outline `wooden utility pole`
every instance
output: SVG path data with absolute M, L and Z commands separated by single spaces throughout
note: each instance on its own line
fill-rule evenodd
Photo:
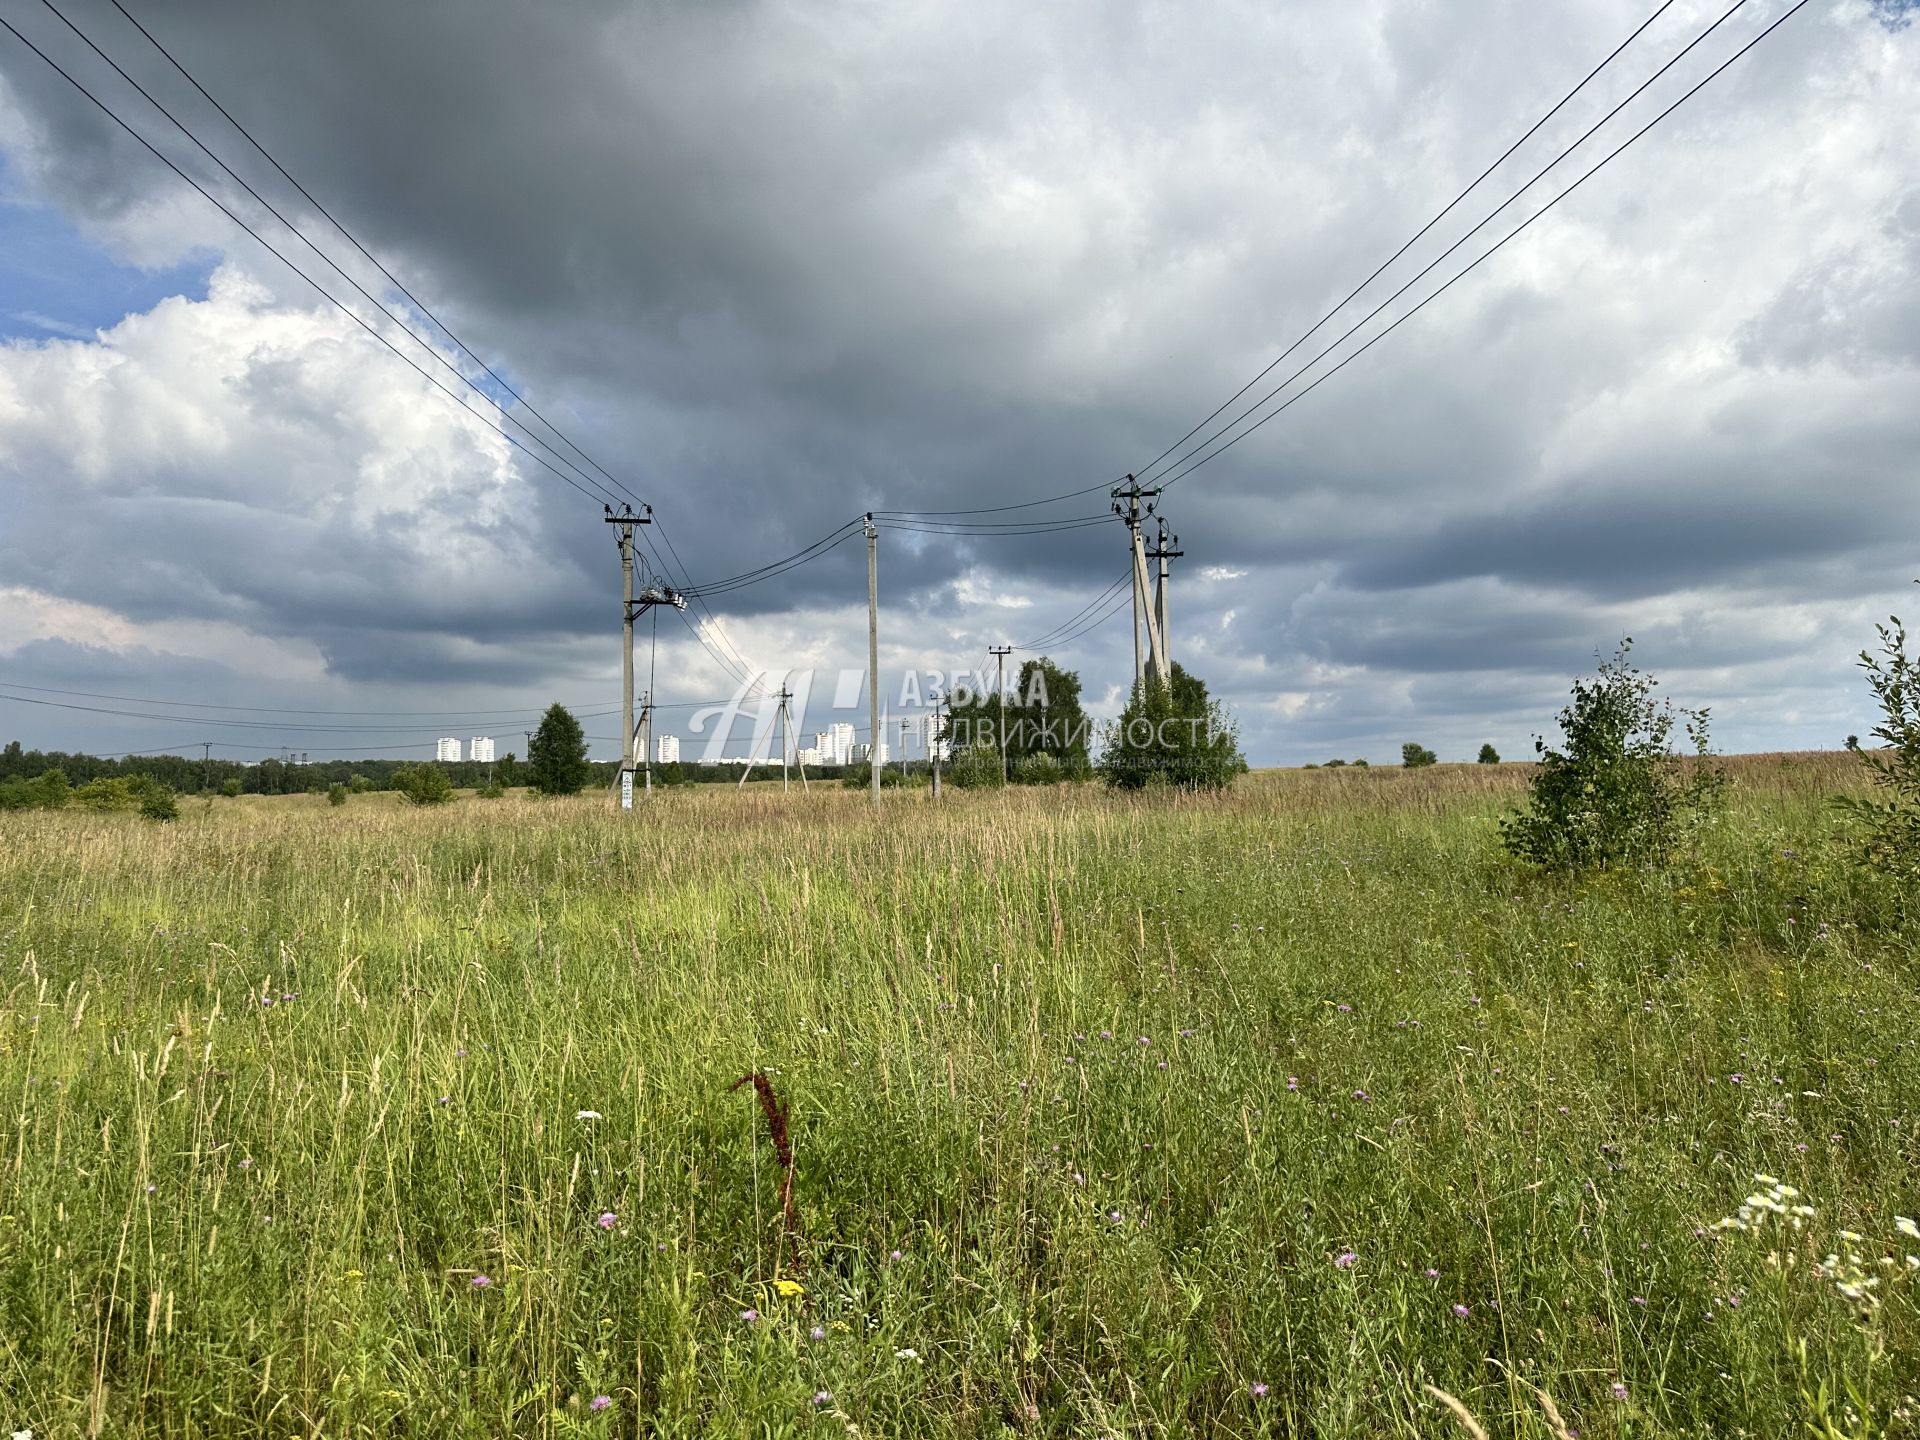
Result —
M 869 666 L 868 683 L 870 702 L 869 748 L 872 802 L 877 809 L 881 802 L 881 772 L 879 758 L 880 730 L 878 685 L 877 598 L 877 528 L 870 512 L 863 517 L 868 556 L 869 624 Z
M 996 658 L 998 666 L 999 713 L 998 726 L 998 747 L 1001 755 L 1003 786 L 1009 779 L 1005 708 L 1005 658 L 1012 653 L 1012 646 L 989 646 L 989 653 Z
M 1157 585 L 1154 596 L 1156 670 L 1163 684 L 1171 684 L 1171 666 L 1169 618 L 1170 559 L 1181 558 L 1185 552 L 1170 547 L 1178 544 L 1178 535 L 1169 535 L 1164 518 L 1160 518 L 1155 547 L 1147 556 L 1158 564 Z
M 635 526 L 652 523 L 650 506 L 643 506 L 644 514 L 636 514 L 626 505 L 619 514 L 604 506 L 605 522 L 616 526 L 623 578 L 623 663 L 622 708 L 623 752 L 617 781 L 621 808 L 630 810 L 632 806 L 635 736 L 634 709 L 634 626 L 635 616 L 633 535 Z

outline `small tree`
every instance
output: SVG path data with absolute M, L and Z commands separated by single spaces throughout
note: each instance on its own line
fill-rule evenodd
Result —
M 1855 736 L 1848 736 L 1848 747 L 1870 771 L 1877 794 L 1864 797 L 1843 797 L 1839 803 L 1852 815 L 1862 834 L 1862 859 L 1872 867 L 1908 881 L 1920 881 L 1920 661 L 1908 654 L 1906 629 L 1897 616 L 1877 628 L 1881 643 L 1880 656 L 1861 651 L 1860 663 L 1883 714 L 1872 734 L 1887 746 L 1883 754 L 1868 754 Z
M 529 748 L 528 766 L 530 783 L 544 795 L 557 796 L 577 794 L 585 785 L 589 772 L 586 740 L 578 720 L 562 705 L 555 703 L 546 712 Z
M 168 786 L 155 782 L 144 788 L 138 802 L 140 813 L 147 818 L 159 823 L 168 823 L 178 819 L 178 808 L 175 792 Z
M 1001 756 L 997 748 L 974 743 L 959 751 L 946 774 L 946 782 L 960 789 L 1000 787 L 1004 782 Z
M 326 793 L 329 805 L 337 808 L 346 804 L 349 793 L 347 785 L 339 782 L 334 782 L 327 787 Z
M 1490 743 L 1484 743 L 1480 748 L 1477 758 L 1477 763 L 1485 765 L 1496 765 L 1500 763 L 1500 755 L 1494 746 Z
M 1135 686 L 1127 708 L 1107 730 L 1098 769 L 1109 786 L 1135 790 L 1151 784 L 1167 784 L 1184 789 L 1225 789 L 1247 767 L 1237 745 L 1237 727 L 1219 703 L 1211 699 L 1204 682 L 1175 663 L 1165 685 L 1153 673 Z
M 243 788 L 241 780 L 237 777 L 230 777 L 223 782 L 221 788 L 221 794 L 228 798 L 237 798 L 242 794 Z
M 1436 753 L 1416 742 L 1406 742 L 1401 749 L 1403 766 L 1410 769 L 1430 766 L 1436 763 L 1438 758 Z
M 1632 640 L 1626 639 L 1592 679 L 1574 682 L 1571 703 L 1559 715 L 1565 751 L 1535 740 L 1540 763 L 1531 780 L 1529 808 L 1500 822 L 1503 844 L 1515 857 L 1546 868 L 1567 869 L 1653 863 L 1665 860 L 1688 829 L 1712 815 L 1724 791 L 1725 774 L 1708 763 L 1708 710 L 1678 711 L 1651 698 L 1656 681 L 1636 669 L 1627 658 Z M 1696 758 L 1689 768 L 1669 751 L 1669 736 L 1681 716 Z
M 454 798 L 453 788 L 447 773 L 436 764 L 424 763 L 417 765 L 402 765 L 392 775 L 392 787 L 410 804 L 423 807 L 447 803 Z

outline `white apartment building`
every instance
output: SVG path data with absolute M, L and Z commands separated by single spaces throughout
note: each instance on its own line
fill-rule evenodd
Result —
M 828 743 L 831 758 L 826 763 L 844 765 L 855 762 L 855 726 L 846 722 L 835 722 L 827 733 Z
M 825 762 L 822 748 L 817 744 L 812 747 L 803 748 L 797 752 L 797 763 L 804 766 L 822 766 Z
M 462 744 L 458 737 L 442 737 L 437 741 L 436 760 L 458 762 L 462 757 Z
M 865 743 L 857 743 L 852 746 L 851 757 L 849 763 L 860 765 L 868 765 L 872 764 L 874 747 Z M 878 746 L 878 763 L 883 767 L 888 764 L 889 748 L 884 742 Z
M 672 735 L 661 735 L 656 737 L 655 745 L 656 751 L 655 762 L 663 765 L 677 763 L 680 759 L 680 737 Z
M 919 726 L 923 746 L 928 756 L 932 757 L 937 746 L 940 760 L 951 760 L 951 741 L 942 739 L 938 736 L 944 719 L 939 711 L 922 717 Z
M 476 736 L 471 739 L 469 747 L 469 757 L 473 762 L 492 763 L 495 759 L 495 743 L 492 737 Z

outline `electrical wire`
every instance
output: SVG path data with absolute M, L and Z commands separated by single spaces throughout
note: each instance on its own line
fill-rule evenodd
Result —
M 1107 586 L 1090 602 L 1070 617 L 1035 639 L 1015 646 L 1017 650 L 1029 652 L 1035 651 L 1051 642 L 1059 632 L 1066 631 L 1085 615 L 1106 601 L 1120 589 L 1129 585 L 1133 579 L 1131 568 Z
M 1749 0 L 1734 0 L 1734 4 L 1656 71 L 1531 177 L 1527 182 L 1349 328 L 1338 338 L 1227 424 L 1175 461 L 1170 468 L 1178 467 L 1244 422 L 1380 314 L 1416 284 L 1430 274 L 1463 245 L 1522 197 L 1537 183 L 1569 157 L 1599 130 L 1709 37 L 1723 24 L 1747 4 Z M 1169 480 L 1149 474 L 1142 476 L 1143 482 L 1151 482 L 1157 478 L 1163 489 Z M 1557 196 L 1546 208 L 1564 196 Z
M 1158 481 L 1163 491 L 1261 428 L 1345 368 L 1416 315 L 1557 206 L 1592 177 L 1781 26 L 1809 2 L 1798 0 L 1788 10 L 1559 193 L 1398 319 L 1276 409 L 1213 450 Z M 1305 368 L 1309 368 L 1334 347 L 1330 347 Z M 1265 397 L 1270 400 L 1284 385 Z M 1253 414 L 1260 406 L 1254 406 L 1246 414 Z

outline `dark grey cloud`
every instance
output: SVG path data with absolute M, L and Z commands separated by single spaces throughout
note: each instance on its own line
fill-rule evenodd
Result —
M 337 215 L 658 513 L 695 578 L 732 574 L 786 554 L 869 506 L 944 509 L 1014 503 L 1135 470 L 1266 363 L 1642 17 L 1622 0 L 1453 12 L 1402 3 L 953 5 L 343 4 L 285 9 L 194 0 L 142 17 Z M 1617 629 L 1665 637 L 1669 663 L 1700 667 L 1733 706 L 1762 696 L 1772 647 L 1843 657 L 1902 576 L 1920 384 L 1915 39 L 1862 3 L 1808 12 L 1569 203 L 1357 364 L 1166 496 L 1186 551 L 1178 629 L 1247 716 L 1256 756 L 1275 759 L 1415 713 L 1518 723 Z M 314 654 L 341 684 L 547 688 L 606 647 L 617 570 L 594 506 L 465 424 L 389 356 L 315 312 L 307 293 L 11 44 L 0 48 L 0 140 L 14 169 L 115 252 L 158 265 L 213 246 L 234 289 L 182 314 L 156 309 L 109 347 L 0 356 L 0 582 L 148 619 L 219 623 Z M 883 568 L 892 662 L 969 663 L 976 643 L 1064 620 L 1121 568 L 1117 529 L 1010 539 L 886 535 Z M 859 663 L 865 560 L 858 545 L 713 603 L 743 652 L 760 663 Z M 274 179 L 104 3 L 74 0 L 72 14 L 262 184 Z M 1682 3 L 1554 133 L 1573 134 L 1715 12 Z M 1125 678 L 1123 620 L 1077 644 L 1095 695 Z M 711 687 L 729 677 L 676 621 L 665 630 L 677 678 Z M 28 28 L 91 81 L 101 73 L 45 15 Z M 133 507 L 139 544 L 90 520 L 108 496 Z M 1736 606 L 1765 612 L 1758 647 L 1716 618 Z M 1509 184 L 1547 156 L 1535 145 L 1500 172 Z M 1662 84 L 1668 99 L 1706 71 L 1701 58 Z M 982 605 L 981 594 L 1032 597 L 1032 611 Z M 1056 513 L 1103 510 L 1097 493 Z

